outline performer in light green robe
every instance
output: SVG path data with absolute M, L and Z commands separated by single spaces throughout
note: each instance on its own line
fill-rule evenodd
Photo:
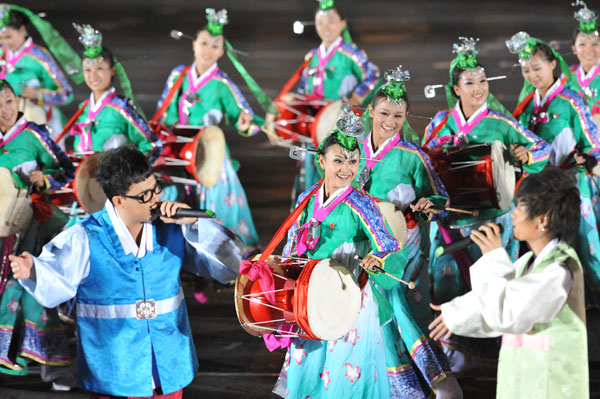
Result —
M 473 291 L 440 306 L 442 314 L 431 324 L 432 336 L 437 339 L 453 333 L 476 337 L 502 336 L 502 346 L 499 359 L 496 397 L 504 399 L 557 398 L 589 399 L 589 380 L 586 327 L 582 268 L 577 255 L 571 245 L 576 239 L 579 210 L 579 194 L 573 177 L 555 168 L 550 168 L 525 178 L 518 190 L 518 204 L 512 215 L 516 239 L 526 241 L 531 250 L 514 263 L 502 246 L 497 225 L 489 224 L 472 233 L 471 237 L 485 253 L 470 270 Z

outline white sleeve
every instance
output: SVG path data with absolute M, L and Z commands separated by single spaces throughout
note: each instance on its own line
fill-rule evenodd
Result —
M 412 185 L 408 184 L 400 183 L 386 194 L 386 200 L 394 204 L 398 208 L 404 211 L 410 203 L 416 199 L 416 194 Z
M 199 218 L 197 222 L 193 225 L 183 225 L 182 228 L 186 244 L 185 258 L 183 264 L 183 269 L 200 276 L 205 277 L 212 278 L 222 283 L 226 283 L 236 278 L 238 273 L 241 260 L 242 244 L 241 239 L 225 229 L 212 220 Z
M 88 277 L 90 269 L 90 256 L 87 233 L 82 225 L 75 225 L 59 234 L 44 247 L 39 257 L 34 257 L 35 282 L 31 279 L 19 280 L 20 284 L 41 304 L 46 307 L 52 308 L 76 296 L 78 286 Z
M 526 333 L 537 323 L 547 323 L 557 315 L 565 304 L 572 285 L 572 275 L 568 269 L 557 263 L 549 265 L 540 273 L 530 273 L 515 279 L 515 266 L 504 249 L 499 248 L 481 257 L 470 269 L 472 292 L 441 306 L 444 319 L 450 330 L 458 334 L 470 336 L 489 336 L 492 332 L 501 333 Z

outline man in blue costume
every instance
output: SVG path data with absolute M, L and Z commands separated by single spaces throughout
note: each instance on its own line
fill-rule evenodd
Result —
M 108 199 L 103 210 L 91 215 L 81 223 L 61 233 L 46 246 L 38 258 L 25 252 L 20 256 L 11 256 L 11 266 L 16 278 L 44 306 L 53 307 L 73 297 L 77 301 L 78 346 L 78 386 L 93 393 L 92 397 L 116 396 L 121 397 L 158 397 L 181 398 L 182 389 L 192 381 L 198 365 L 179 274 L 182 267 L 200 275 L 226 282 L 235 278 L 236 272 L 214 257 L 214 251 L 207 250 L 206 237 L 214 227 L 214 222 L 204 219 L 173 217 L 179 208 L 189 208 L 186 204 L 168 201 L 158 202 L 162 188 L 152 173 L 151 165 L 142 153 L 131 147 L 121 147 L 103 154 L 96 171 L 96 177 Z M 153 210 L 159 206 L 162 217 L 152 221 Z

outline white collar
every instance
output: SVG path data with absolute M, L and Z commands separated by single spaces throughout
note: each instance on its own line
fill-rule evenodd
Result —
M 330 54 L 333 49 L 335 49 L 342 40 L 342 36 L 339 36 L 330 46 L 329 48 L 325 48 L 325 45 L 323 41 L 319 47 L 319 51 L 322 57 L 326 57 Z
M 30 37 L 28 37 L 21 47 L 18 49 L 13 53 L 10 49 L 6 48 L 6 51 L 9 59 L 13 58 L 17 56 L 22 52 L 31 44 L 32 40 L 32 38 Z
M 376 152 L 373 150 L 373 146 L 372 142 L 373 138 L 373 132 L 372 130 L 367 139 L 367 144 L 371 154 L 372 154 L 372 157 L 376 157 L 388 144 L 390 142 L 394 139 L 395 139 L 396 135 L 393 136 L 386 140 L 385 142 L 381 144 Z
M 105 204 L 108 215 L 126 255 L 132 253 L 139 258 L 145 257 L 146 251 L 153 252 L 153 230 L 150 222 L 144 222 L 142 230 L 142 235 L 139 247 L 119 215 L 114 206 L 108 199 Z
M 4 134 L 0 131 L 0 139 L 7 140 L 12 136 L 12 134 L 24 124 L 28 123 L 27 122 L 25 115 L 22 115 L 8 131 Z
M 324 203 L 325 198 L 325 194 L 324 183 L 320 188 L 317 196 L 317 200 L 319 203 L 320 207 L 326 207 L 344 192 L 348 187 L 344 187 L 337 190 L 331 195 L 329 197 Z
M 539 98 L 541 97 L 538 89 L 535 90 L 535 102 L 540 106 L 544 106 L 549 97 L 555 92 L 562 83 L 561 84 L 561 79 L 557 79 L 548 89 L 545 94 L 543 99 Z
M 590 78 L 595 74 L 597 69 L 599 66 L 598 61 L 597 63 L 593 65 L 587 73 L 585 73 L 581 65 L 581 63 L 578 68 L 578 72 L 580 72 L 582 80 L 586 80 Z
M 217 64 L 216 62 L 203 73 L 202 75 L 198 76 L 198 73 L 196 68 L 196 64 L 194 61 L 191 67 L 191 75 L 194 87 L 195 86 L 197 86 L 204 78 L 210 74 L 217 68 Z
M 459 100 L 456 105 L 456 109 L 458 113 L 462 125 L 468 124 L 470 123 L 477 118 L 480 114 L 488 109 L 487 105 L 487 101 L 470 116 L 468 120 L 467 121 L 462 111 L 460 104 L 460 100 Z
M 112 87 L 104 93 L 103 94 L 97 102 L 94 99 L 94 95 L 93 91 L 90 95 L 90 102 L 89 107 L 90 105 L 90 111 L 95 112 L 97 111 L 106 97 L 111 94 L 115 92 L 115 89 L 116 88 Z
M 529 270 L 532 269 L 539 264 L 550 251 L 557 247 L 560 243 L 561 242 L 557 239 L 553 239 L 545 246 L 535 259 L 531 266 L 527 269 Z

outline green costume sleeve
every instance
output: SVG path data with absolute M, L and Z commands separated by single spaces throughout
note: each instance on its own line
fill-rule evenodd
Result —
M 226 115 L 228 123 L 234 126 L 240 135 L 245 136 L 251 136 L 256 128 L 256 125 L 251 124 L 250 128 L 246 131 L 241 131 L 239 130 L 237 121 L 242 111 L 249 112 L 254 118 L 253 112 L 248 109 L 243 109 L 238 98 L 236 98 L 235 94 L 241 95 L 241 93 L 234 93 L 233 88 L 224 83 L 220 90 L 220 100 Z

